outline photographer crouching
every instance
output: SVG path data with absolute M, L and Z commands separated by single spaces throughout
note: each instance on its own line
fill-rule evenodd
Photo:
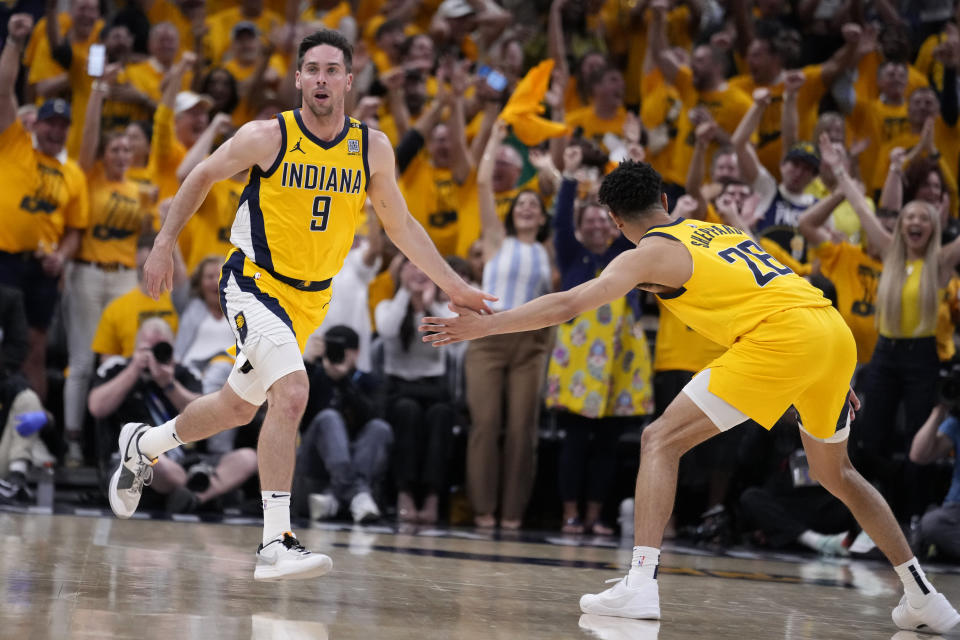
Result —
M 97 419 L 98 457 L 102 469 L 109 469 L 116 465 L 109 457 L 123 424 L 131 422 L 160 424 L 175 417 L 188 403 L 200 396 L 201 383 L 188 369 L 175 362 L 173 356 L 173 331 L 163 318 L 149 318 L 140 326 L 136 339 L 136 347 L 131 358 L 111 356 L 100 365 L 88 400 L 90 413 Z M 199 452 L 202 446 L 195 448 L 182 447 L 161 455 L 153 470 L 151 486 L 155 493 L 163 495 L 169 512 L 188 512 L 196 510 L 206 503 L 237 488 L 257 472 L 256 452 L 250 448 L 242 448 L 220 455 L 207 455 Z
M 348 326 L 338 325 L 327 330 L 322 341 L 323 354 L 305 353 L 306 370 L 310 380 L 309 397 L 303 420 L 302 438 L 297 453 L 291 506 L 295 514 L 309 515 L 312 521 L 334 518 L 347 505 L 355 523 L 366 523 L 380 518 L 380 511 L 371 493 L 386 474 L 393 437 L 391 426 L 379 417 L 377 398 L 379 378 L 356 369 L 359 344 L 358 334 Z
M 943 504 L 926 512 L 920 521 L 915 544 L 918 557 L 927 553 L 931 546 L 935 547 L 938 559 L 960 560 L 960 454 L 960 383 L 960 364 L 955 364 L 949 371 L 942 374 L 939 389 L 940 401 L 912 440 L 909 456 L 911 462 L 918 464 L 929 464 L 948 457 L 954 451 L 952 480 Z

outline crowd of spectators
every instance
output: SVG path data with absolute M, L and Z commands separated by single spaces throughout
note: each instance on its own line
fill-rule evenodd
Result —
M 960 3 L 947 0 L 356 0 L 18 0 L 2 5 L 0 23 L 0 326 L 0 503 L 30 501 L 30 468 L 54 465 L 107 469 L 120 425 L 131 420 L 162 424 L 199 394 L 221 386 L 235 358 L 232 331 L 220 308 L 217 279 L 247 175 L 216 183 L 180 236 L 173 290 L 154 300 L 141 288 L 140 272 L 170 200 L 187 174 L 244 123 L 297 107 L 295 44 L 320 27 L 340 30 L 355 46 L 347 114 L 385 132 L 396 148 L 400 186 L 411 212 L 458 273 L 498 297 L 497 312 L 590 279 L 630 246 L 595 199 L 603 174 L 625 158 L 648 161 L 661 175 L 672 214 L 745 229 L 767 253 L 813 282 L 836 304 L 857 340 L 859 365 L 853 385 L 864 403 L 850 442 L 850 455 L 889 500 L 920 551 L 957 559 L 960 534 L 960 369 L 952 368 L 960 306 L 960 97 Z M 326 321 L 308 341 L 305 356 L 312 388 L 297 452 L 294 511 L 315 520 L 349 516 L 359 524 L 390 515 L 407 524 L 453 523 L 515 531 L 534 513 L 571 535 L 616 533 L 615 505 L 633 489 L 624 479 L 636 464 L 636 434 L 723 348 L 696 334 L 640 290 L 553 329 L 498 336 L 439 351 L 421 343 L 416 327 L 424 316 L 448 313 L 443 293 L 393 247 L 369 209 L 334 288 Z M 776 548 L 799 543 L 825 553 L 846 553 L 855 533 L 849 513 L 810 479 L 789 412 L 769 435 L 753 424 L 724 434 L 690 453 L 682 462 L 675 528 L 679 534 L 726 543 L 741 536 Z M 250 424 L 163 457 L 152 477 L 152 506 L 174 512 L 224 508 L 255 482 L 257 416 Z M 538 448 L 547 432 L 557 442 L 555 468 L 539 490 Z M 766 465 L 741 463 L 759 452 Z

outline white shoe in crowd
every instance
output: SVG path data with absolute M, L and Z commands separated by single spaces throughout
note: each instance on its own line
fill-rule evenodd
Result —
M 309 513 L 311 521 L 326 520 L 335 517 L 340 508 L 339 502 L 333 495 L 323 493 L 319 494 L 309 494 L 308 501 Z
M 350 509 L 353 519 L 356 524 L 364 524 L 379 519 L 381 514 L 377 506 L 369 492 L 362 492 L 355 495 L 351 501 Z
M 257 563 L 254 576 L 255 580 L 305 579 L 322 576 L 332 570 L 332 558 L 323 554 L 313 553 L 308 550 L 289 532 L 285 532 L 283 535 L 259 546 L 257 552 Z
M 893 622 L 901 629 L 926 633 L 945 634 L 960 622 L 960 615 L 941 592 L 924 596 L 925 603 L 919 607 L 911 606 L 905 594 L 892 613 Z
M 603 616 L 611 616 L 636 619 L 659 620 L 660 616 L 658 582 L 651 578 L 631 578 L 629 574 L 623 578 L 615 580 L 616 584 L 612 587 L 598 594 L 585 594 L 580 601 L 581 610 L 585 613 Z

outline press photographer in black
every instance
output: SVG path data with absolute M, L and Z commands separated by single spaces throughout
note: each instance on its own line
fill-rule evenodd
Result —
M 122 426 L 130 422 L 160 424 L 176 416 L 190 402 L 200 396 L 201 383 L 188 369 L 173 360 L 173 333 L 166 321 L 159 318 L 147 318 L 140 327 L 133 356 L 129 359 L 118 356 L 108 357 L 98 368 L 88 402 L 90 411 L 97 423 L 98 460 L 102 469 L 112 469 L 117 464 L 108 460 Z M 235 489 L 256 473 L 256 452 L 250 448 L 237 449 L 221 455 L 205 455 L 202 442 L 196 447 L 181 447 L 161 456 L 153 469 L 151 488 L 163 497 L 152 506 L 165 506 L 169 512 L 186 512 L 196 510 L 209 501 Z M 200 469 L 205 477 L 202 482 L 188 482 Z M 144 493 L 144 499 L 149 502 L 151 493 Z
M 928 510 L 921 518 L 913 541 L 918 558 L 929 556 L 931 551 L 935 551 L 937 559 L 960 560 L 960 458 L 957 454 L 960 450 L 960 364 L 956 364 L 942 374 L 939 389 L 939 402 L 912 441 L 909 454 L 911 462 L 918 464 L 930 464 L 948 458 L 952 449 L 954 453 L 952 481 L 942 505 Z
M 329 328 L 324 335 L 322 354 L 306 353 L 304 357 L 310 384 L 309 397 L 303 420 L 302 440 L 297 453 L 291 509 L 298 515 L 309 515 L 312 520 L 330 519 L 337 515 L 342 506 L 348 506 L 353 520 L 359 524 L 380 518 L 379 509 L 371 494 L 387 470 L 389 449 L 393 441 L 392 429 L 380 416 L 377 400 L 379 385 L 378 377 L 356 370 L 359 338 L 356 332 L 343 324 Z

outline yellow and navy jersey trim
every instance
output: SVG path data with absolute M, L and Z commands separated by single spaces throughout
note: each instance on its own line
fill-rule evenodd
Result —
M 240 251 L 234 250 L 223 265 L 219 285 L 220 301 L 221 309 L 230 322 L 236 324 L 240 339 L 240 344 L 244 343 L 246 336 L 246 323 L 241 314 L 236 314 L 241 317 L 230 318 L 227 311 L 226 288 L 231 275 L 242 292 L 253 294 L 255 298 L 282 321 L 295 334 L 292 321 L 286 311 L 277 299 L 261 290 L 257 285 L 255 279 L 243 274 L 245 255 Z
M 260 205 L 261 180 L 271 178 L 284 164 L 284 180 L 287 180 L 287 165 L 283 161 L 288 152 L 288 145 L 295 135 L 305 137 L 316 145 L 325 150 L 330 150 L 341 144 L 348 135 L 351 129 L 359 129 L 361 137 L 360 144 L 364 179 L 362 189 L 366 190 L 370 184 L 369 151 L 369 129 L 365 124 L 345 116 L 343 128 L 336 137 L 328 141 L 322 140 L 312 133 L 303 121 L 300 108 L 291 111 L 298 130 L 287 132 L 287 122 L 281 113 L 276 113 L 281 135 L 281 145 L 276 158 L 266 172 L 256 165 L 251 168 L 248 182 L 241 195 L 238 204 L 238 210 L 246 204 L 249 211 L 250 239 L 253 255 L 249 256 L 253 262 L 278 279 L 294 286 L 299 280 L 287 277 L 276 271 L 267 238 L 263 210 Z M 341 177 L 335 181 L 343 191 L 354 191 L 358 190 L 359 175 L 347 185 L 343 182 L 345 173 L 341 170 Z M 329 284 L 329 280 L 316 282 L 303 282 L 298 288 L 312 291 L 325 289 Z M 315 176 L 319 184 L 333 183 L 335 174 L 334 168 L 327 178 Z
M 641 241 L 646 238 L 651 237 L 663 237 L 677 242 L 681 242 L 674 236 L 663 232 L 651 231 L 660 228 L 669 228 L 680 224 L 685 221 L 685 217 L 681 217 L 669 223 L 659 225 L 655 225 L 649 228 L 647 232 L 642 236 Z M 657 293 L 654 295 L 663 300 L 668 300 L 677 298 L 686 292 L 686 288 L 683 285 L 674 291 Z

